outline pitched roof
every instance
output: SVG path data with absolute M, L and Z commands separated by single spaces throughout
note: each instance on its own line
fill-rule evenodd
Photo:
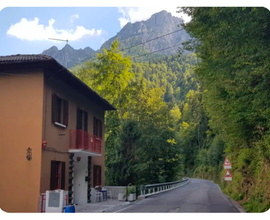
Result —
M 18 62 L 30 62 L 40 61 L 49 60 L 55 60 L 51 57 L 46 55 L 39 54 L 25 55 L 18 54 L 16 55 L 4 56 L 0 56 L 0 63 Z
M 15 55 L 5 56 L 0 56 L 0 75 L 2 70 L 9 68 L 19 68 L 17 67 L 24 68 L 41 68 L 53 70 L 49 78 L 56 76 L 71 86 L 102 107 L 106 110 L 116 110 L 116 108 L 107 101 L 100 96 L 67 69 L 60 64 L 53 58 L 47 55 L 40 54 L 24 55 L 19 54 Z

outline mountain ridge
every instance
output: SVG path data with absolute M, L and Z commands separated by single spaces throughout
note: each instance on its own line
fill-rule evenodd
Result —
M 68 44 L 60 50 L 55 46 L 43 51 L 42 54 L 51 56 L 64 66 L 70 68 L 76 65 L 91 59 L 95 57 L 97 53 L 101 53 L 104 48 L 109 49 L 113 41 L 117 38 L 119 42 L 119 49 L 124 52 L 124 55 L 135 56 L 139 56 L 142 54 L 155 52 L 156 53 L 147 57 L 151 57 L 169 55 L 173 55 L 178 53 L 178 45 L 190 38 L 190 37 L 185 30 L 179 28 L 179 24 L 184 23 L 182 19 L 174 16 L 170 13 L 164 10 L 154 14 L 148 19 L 144 21 L 138 21 L 134 23 L 128 23 L 114 36 L 109 39 L 101 45 L 100 49 L 96 50 L 96 51 L 89 47 L 77 50 L 73 48 Z M 165 50 L 164 48 L 170 48 Z

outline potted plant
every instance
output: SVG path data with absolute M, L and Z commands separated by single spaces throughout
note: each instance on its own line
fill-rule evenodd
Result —
M 118 193 L 118 200 L 121 201 L 125 201 L 126 199 L 126 193 L 124 192 L 122 193 Z
M 136 199 L 136 192 L 134 188 L 135 187 L 128 187 L 128 191 L 127 189 L 128 193 L 128 201 L 135 201 Z

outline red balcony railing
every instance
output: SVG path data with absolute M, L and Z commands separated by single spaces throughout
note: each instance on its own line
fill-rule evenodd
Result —
M 69 149 L 79 149 L 88 150 L 89 152 L 100 153 L 101 153 L 101 151 L 102 139 L 94 135 L 88 134 L 90 133 L 85 131 L 79 130 L 70 130 L 70 144 Z

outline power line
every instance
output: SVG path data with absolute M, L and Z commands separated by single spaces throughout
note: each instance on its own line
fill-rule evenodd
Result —
M 183 44 L 178 44 L 167 48 L 165 48 L 155 51 L 153 51 L 149 53 L 139 55 L 132 57 L 134 58 L 143 56 L 154 53 L 165 50 L 172 48 L 176 46 L 179 46 Z
M 122 52 L 125 50 L 130 49 L 137 46 L 153 41 L 163 37 L 167 36 L 171 34 L 173 34 L 182 30 L 184 29 L 182 27 L 181 29 L 171 32 L 168 33 L 152 39 L 138 44 L 132 46 L 127 48 L 125 48 L 121 50 L 118 50 Z M 88 60 L 86 60 L 87 58 L 85 60 L 88 61 L 92 61 L 97 59 L 96 57 Z M 147 55 L 147 54 L 143 54 L 143 55 L 134 56 L 137 57 Z M 147 53 L 149 54 L 160 51 L 162 50 L 157 50 L 159 51 L 153 51 L 155 52 Z M 168 49 L 170 48 L 164 48 L 166 49 L 161 49 L 163 50 Z M 83 60 L 80 62 L 84 62 L 85 61 Z
M 180 31 L 183 30 L 183 29 L 183 28 L 176 31 L 168 33 L 164 35 L 162 35 L 158 37 L 152 39 L 148 41 L 140 43 L 141 44 L 137 44 L 127 48 L 125 48 L 121 50 L 120 51 L 124 52 L 122 51 L 129 49 L 130 49 L 134 47 L 139 46 L 139 45 L 147 43 L 157 39 L 161 38 L 165 36 L 168 36 L 169 35 Z

